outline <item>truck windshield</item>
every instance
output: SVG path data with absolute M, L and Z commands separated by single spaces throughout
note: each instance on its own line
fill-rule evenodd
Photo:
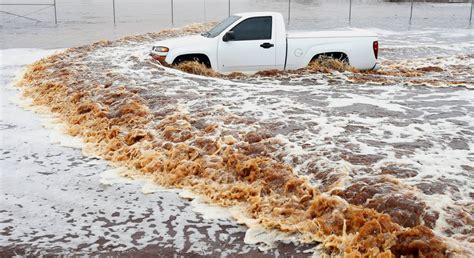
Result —
M 202 36 L 210 38 L 213 38 L 217 36 L 228 27 L 236 21 L 242 17 L 236 16 L 230 16 L 224 20 L 216 26 L 207 32 L 201 34 Z

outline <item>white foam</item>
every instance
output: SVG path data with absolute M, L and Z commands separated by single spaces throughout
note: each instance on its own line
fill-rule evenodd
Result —
M 107 170 L 101 173 L 100 176 L 100 183 L 106 185 L 111 185 L 119 183 L 129 183 L 133 180 L 129 178 L 124 176 L 124 174 L 132 172 L 129 168 L 123 167 L 120 167 L 108 170 Z

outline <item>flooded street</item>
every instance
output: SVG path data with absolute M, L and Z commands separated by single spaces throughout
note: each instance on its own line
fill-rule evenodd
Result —
M 217 252 L 224 255 L 237 254 L 262 255 L 257 246 L 244 244 L 244 239 L 247 228 L 232 221 L 229 214 L 215 208 L 211 211 L 223 214 L 218 216 L 203 216 L 202 211 L 210 207 L 200 205 L 199 201 L 190 201 L 181 197 L 179 192 L 155 187 L 140 181 L 121 179 L 114 183 L 109 177 L 103 185 L 104 176 L 103 172 L 111 169 L 106 162 L 94 157 L 83 156 L 78 142 L 59 134 L 52 118 L 18 107 L 25 101 L 20 99 L 16 88 L 10 84 L 23 66 L 45 56 L 52 54 L 55 50 L 25 50 L 2 51 L 2 56 L 10 65 L 2 67 L 1 73 L 2 83 L 0 137 L 1 135 L 1 201 L 0 205 L 1 229 L 0 252 L 2 256 L 76 253 L 74 254 L 145 255 L 153 255 L 157 253 L 170 256 L 177 251 L 184 253 L 212 254 Z M 300 253 L 310 247 L 279 244 L 279 248 L 265 253 L 270 256 L 277 254 Z
M 347 24 L 347 13 L 333 10 L 344 4 L 323 1 L 314 3 L 296 2 L 289 27 L 295 29 L 335 28 L 340 29 L 371 29 L 379 34 L 382 70 L 376 73 L 344 72 L 315 73 L 310 71 L 229 78 L 211 78 L 162 67 L 147 57 L 152 42 L 168 37 L 196 33 L 205 29 L 202 25 L 98 43 L 68 50 L 29 67 L 20 87 L 27 96 L 24 100 L 13 83 L 24 66 L 57 51 L 40 49 L 73 47 L 99 40 L 98 36 L 115 39 L 131 34 L 157 31 L 148 12 L 143 12 L 143 26 L 137 32 L 136 27 L 142 20 L 124 14 L 115 28 L 104 31 L 104 17 L 90 15 L 91 23 L 66 23 L 50 28 L 36 24 L 3 24 L 2 32 L 1 71 L 2 106 L 0 130 L 2 142 L 1 157 L 0 253 L 5 254 L 162 254 L 237 255 L 311 255 L 305 251 L 323 242 L 316 253 L 351 254 L 372 252 L 381 255 L 389 251 L 393 254 L 472 254 L 474 250 L 474 33 L 467 21 L 469 4 L 419 4 L 412 27 L 407 25 L 408 5 L 371 1 L 354 6 L 351 27 Z M 254 9 L 286 12 L 287 1 L 256 1 Z M 204 13 L 177 16 L 176 26 L 204 20 Z M 205 21 L 226 17 L 226 4 L 220 9 L 205 12 Z M 236 1 L 234 8 L 239 12 L 245 9 L 246 1 Z M 157 28 L 170 27 L 162 13 Z M 419 240 L 411 252 L 408 247 L 412 238 Z M 75 138 L 59 134 L 61 130 Z M 201 202 L 229 207 L 210 206 Z

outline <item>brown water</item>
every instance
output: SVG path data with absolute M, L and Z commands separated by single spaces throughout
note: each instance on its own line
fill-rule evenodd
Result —
M 241 205 L 249 216 L 259 220 L 264 227 L 297 234 L 302 242 L 322 242 L 326 252 L 331 254 L 400 255 L 445 255 L 472 251 L 472 143 L 473 93 L 464 87 L 472 87 L 472 54 L 400 60 L 385 60 L 385 69 L 376 73 L 328 70 L 323 73 L 314 67 L 294 72 L 261 74 L 252 77 L 212 78 L 190 75 L 157 65 L 146 56 L 147 46 L 162 38 L 198 32 L 206 26 L 196 25 L 180 30 L 171 30 L 126 38 L 113 42 L 105 41 L 68 50 L 30 65 L 20 84 L 26 94 L 37 105 L 47 106 L 68 124 L 68 133 L 83 137 L 87 150 L 118 165 L 132 167 L 143 174 L 152 175 L 157 183 L 167 186 L 190 189 L 207 197 L 209 201 L 225 206 Z M 420 85 L 441 86 L 449 88 L 427 88 Z M 454 242 L 465 243 L 464 248 L 458 248 Z

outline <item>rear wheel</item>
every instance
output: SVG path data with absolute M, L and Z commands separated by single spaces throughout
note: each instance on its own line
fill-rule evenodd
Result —
M 319 59 L 333 59 L 338 60 L 346 64 L 349 64 L 349 60 L 348 56 L 344 53 L 340 52 L 330 52 L 328 53 L 322 53 L 317 55 L 312 58 L 311 62 L 315 61 Z

